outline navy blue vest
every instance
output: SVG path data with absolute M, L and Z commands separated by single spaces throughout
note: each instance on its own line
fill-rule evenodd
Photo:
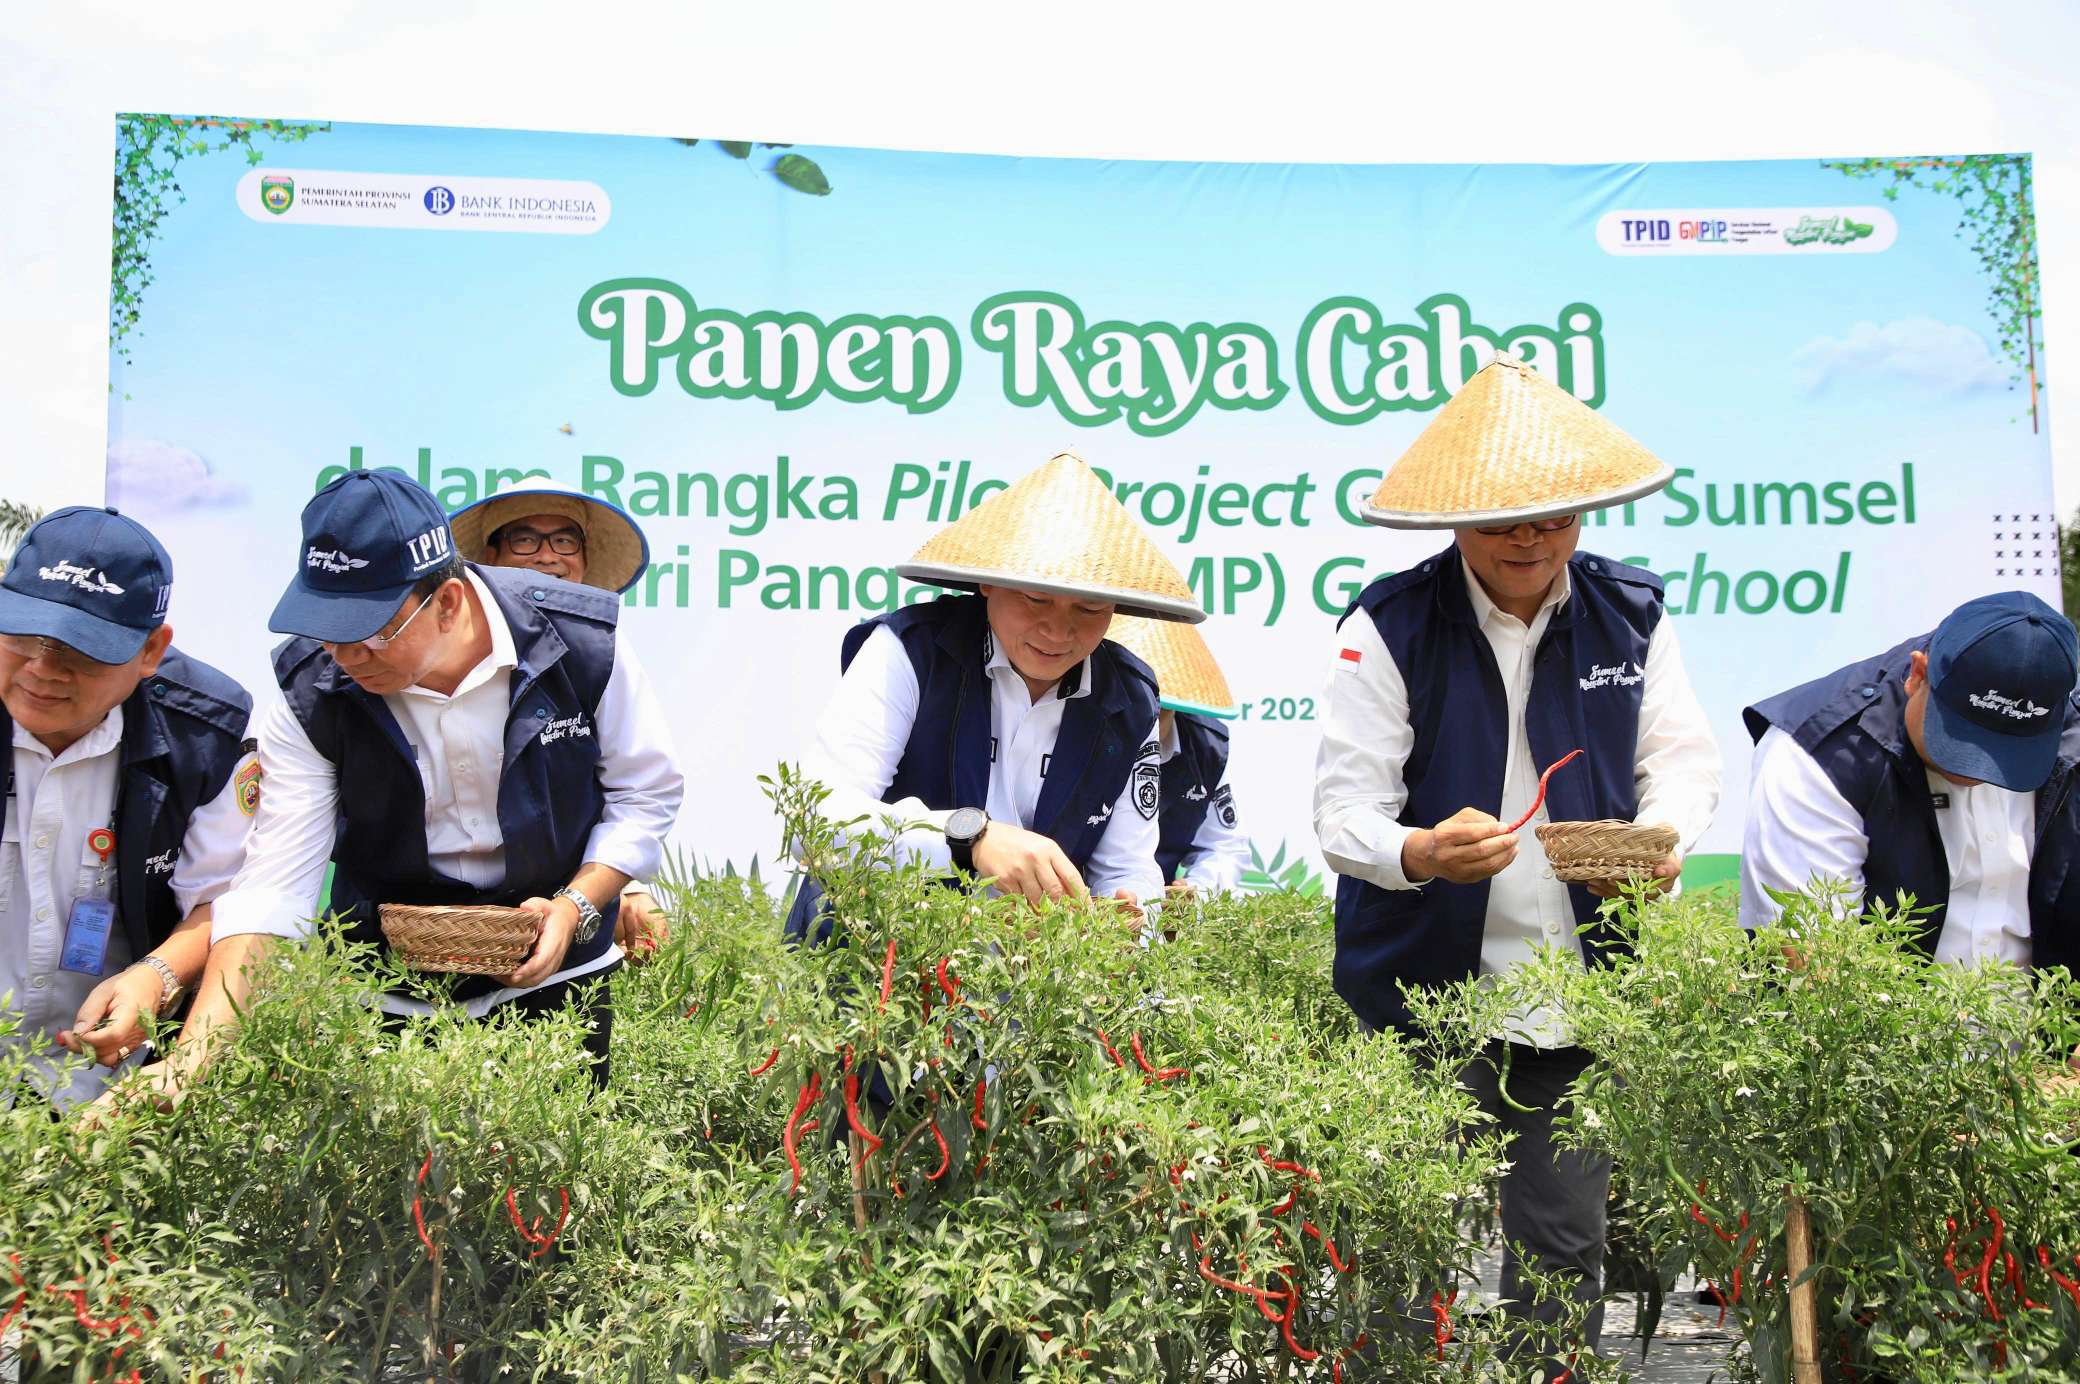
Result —
M 1946 916 L 1950 879 L 1925 765 L 1914 749 L 1905 727 L 1905 680 L 1913 651 L 1925 651 L 1931 635 L 1924 634 L 1743 710 L 1750 734 L 1758 741 L 1772 725 L 1786 732 L 1810 755 L 1864 822 L 1868 846 L 1864 875 L 1866 907 L 1881 901 L 1895 907 L 1902 890 L 1924 909 L 1917 941 L 1932 953 Z M 2072 867 L 2080 842 L 2080 796 L 2073 792 L 2076 765 L 2080 765 L 2080 695 L 2068 695 L 2057 760 L 2050 778 L 2036 794 L 2036 839 L 2030 874 L 2029 901 L 2033 966 L 2080 967 L 2080 882 Z
M 223 791 L 241 758 L 252 700 L 240 685 L 216 669 L 169 647 L 153 677 L 142 680 L 124 703 L 115 810 L 116 893 L 119 923 L 133 957 L 141 957 L 165 939 L 183 918 L 170 883 L 191 816 Z M 0 707 L 0 745 L 12 744 L 13 722 Z M 6 811 L 16 811 L 11 774 Z
M 1230 827 L 1236 818 L 1231 795 L 1224 782 L 1230 748 L 1230 734 L 1226 725 L 1216 719 L 1178 711 L 1174 715 L 1179 751 L 1162 765 L 1160 833 L 1157 860 L 1166 884 L 1175 882 L 1181 866 L 1192 853 L 1193 844 L 1210 809 L 1219 812 Z
M 351 921 L 350 938 L 382 945 L 376 905 L 387 902 L 433 905 L 509 905 L 565 887 L 582 865 L 586 842 L 606 803 L 597 776 L 599 749 L 595 714 L 612 672 L 618 601 L 609 593 L 526 570 L 469 565 L 485 583 L 512 633 L 517 664 L 513 673 L 498 799 L 506 872 L 504 882 L 485 889 L 442 875 L 429 863 L 424 788 L 412 746 L 381 696 L 364 692 L 314 640 L 294 636 L 275 649 L 274 666 L 288 705 L 319 752 L 336 766 L 339 805 L 330 908 Z M 615 900 L 590 943 L 573 943 L 562 964 L 567 968 L 598 957 L 613 943 Z M 454 991 L 464 998 L 501 988 L 494 977 L 468 977 Z
M 1637 809 L 1634 769 L 1647 648 L 1663 612 L 1661 581 L 1651 573 L 1579 551 L 1569 562 L 1571 596 L 1554 610 L 1533 657 L 1533 680 L 1524 715 L 1532 759 L 1543 768 L 1578 747 L 1586 754 L 1552 779 L 1546 801 L 1551 820 L 1632 819 Z M 1407 686 L 1414 743 L 1403 771 L 1409 795 L 1398 821 L 1427 829 L 1467 806 L 1498 815 L 1509 743 L 1506 690 L 1469 598 L 1462 562 L 1455 547 L 1367 587 L 1343 618 L 1363 612 L 1372 619 Z M 1414 890 L 1385 890 L 1355 877 L 1341 877 L 1336 888 L 1334 987 L 1364 1021 L 1376 1028 L 1409 1023 L 1399 984 L 1438 985 L 1470 977 L 1478 971 L 1489 889 L 1488 881 L 1462 885 L 1436 879 Z M 1617 940 L 1597 918 L 1598 900 L 1579 884 L 1567 887 L 1588 959 L 1597 964 Z
M 918 706 L 908 741 L 884 800 L 919 799 L 932 811 L 986 805 L 993 759 L 991 679 L 986 667 L 991 640 L 984 597 L 960 595 L 917 604 L 851 627 L 844 636 L 840 668 L 848 667 L 875 627 L 886 626 L 902 642 L 919 682 Z M 1128 784 L 1159 710 L 1153 674 L 1133 653 L 1105 640 L 1088 660 L 1092 691 L 1067 702 L 1031 829 L 1053 839 L 1081 873 L 1109 824 L 1109 810 Z M 785 927 L 789 938 L 805 937 L 823 893 L 804 877 Z M 1158 810 L 1157 785 L 1150 783 L 1149 812 Z

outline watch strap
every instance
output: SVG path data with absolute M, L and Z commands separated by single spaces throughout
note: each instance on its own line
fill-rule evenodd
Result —
M 578 914 L 578 921 L 573 938 L 574 942 L 581 944 L 591 941 L 596 934 L 603 916 L 597 906 L 579 890 L 571 885 L 558 890 L 552 897 L 566 899 L 572 902 Z

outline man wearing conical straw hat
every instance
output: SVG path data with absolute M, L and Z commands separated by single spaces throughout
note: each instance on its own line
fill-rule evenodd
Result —
M 1161 766 L 1158 860 L 1166 885 L 1193 895 L 1235 891 L 1250 866 L 1249 842 L 1241 829 L 1228 775 L 1230 735 L 1225 722 L 1240 713 L 1228 684 L 1199 630 L 1180 622 L 1119 615 L 1106 636 L 1141 658 L 1156 674 L 1161 708 L 1159 731 Z
M 533 474 L 514 480 L 448 516 L 457 552 L 487 566 L 525 568 L 620 595 L 639 582 L 649 563 L 647 539 L 633 519 L 619 507 L 551 478 Z M 669 924 L 642 881 L 631 881 L 621 894 L 614 939 L 631 963 L 639 964 L 668 940 Z
M 991 878 L 997 890 L 1034 900 L 1098 895 L 1137 905 L 1164 892 L 1156 857 L 1159 780 L 1156 679 L 1139 659 L 1104 638 L 1116 611 L 1194 623 L 1205 616 L 1184 579 L 1081 458 L 1064 452 L 941 531 L 895 571 L 905 577 L 976 593 L 917 604 L 851 628 L 843 638 L 841 682 L 803 759 L 804 772 L 832 792 L 823 809 L 830 819 L 926 824 L 903 833 L 900 848 L 929 864 Z M 806 879 L 787 924 L 789 936 L 807 937 L 819 917 L 822 893 Z
M 1581 514 L 1654 492 L 1673 471 L 1622 431 L 1507 353 L 1486 367 L 1449 401 L 1384 479 L 1364 513 L 1382 526 L 1452 530 L 1448 548 L 1368 587 L 1341 620 L 1333 653 L 1313 815 L 1324 858 L 1337 874 L 1335 988 L 1370 1027 L 1409 1026 L 1401 989 L 1503 973 L 1553 946 L 1596 962 L 1614 942 L 1597 918 L 1598 897 L 1613 888 L 1558 883 L 1534 834 L 1513 829 L 1532 820 L 1667 823 L 1680 844 L 1653 872 L 1665 887 L 1717 808 L 1720 754 L 1687 679 L 1656 575 L 1577 550 Z M 1599 1296 L 1609 1161 L 1558 1149 L 1549 1135 L 1554 1106 L 1589 1058 L 1567 1042 L 1559 1015 L 1518 1015 L 1463 1078 L 1513 1142 L 1501 1193 L 1503 1239 L 1544 1271 L 1572 1275 L 1582 1302 Z M 1501 1289 L 1513 1312 L 1557 1318 L 1560 1304 L 1518 1305 L 1519 1262 L 1507 1252 Z M 1583 757 L 1554 773 L 1539 812 L 1540 771 L 1579 748 Z M 1600 1332 L 1600 1309 L 1589 1316 L 1589 1347 Z

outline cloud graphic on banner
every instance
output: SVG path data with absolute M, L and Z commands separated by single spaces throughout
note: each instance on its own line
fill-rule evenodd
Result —
M 1795 350 L 1790 361 L 1808 392 L 1821 392 L 1837 381 L 1855 376 L 1889 377 L 1926 389 L 1955 394 L 2008 388 L 2012 371 L 1993 356 L 1982 337 L 1967 327 L 1916 317 L 1879 325 L 1868 321 L 1856 323 L 1843 337 L 1818 337 Z
M 237 506 L 247 498 L 247 487 L 234 480 L 216 475 L 207 461 L 194 451 L 169 443 L 146 439 L 123 439 L 110 446 L 107 456 L 107 495 L 110 506 L 145 514 Z

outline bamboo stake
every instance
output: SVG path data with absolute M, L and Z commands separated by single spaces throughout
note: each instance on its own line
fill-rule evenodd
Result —
M 1811 1280 L 1799 1281 L 1811 1265 L 1813 1257 L 1811 1225 L 1805 1201 L 1787 1190 L 1786 1237 L 1787 1276 L 1790 1282 L 1790 1340 L 1791 1371 L 1794 1384 L 1821 1384 L 1822 1378 L 1819 1356 L 1815 1284 Z

